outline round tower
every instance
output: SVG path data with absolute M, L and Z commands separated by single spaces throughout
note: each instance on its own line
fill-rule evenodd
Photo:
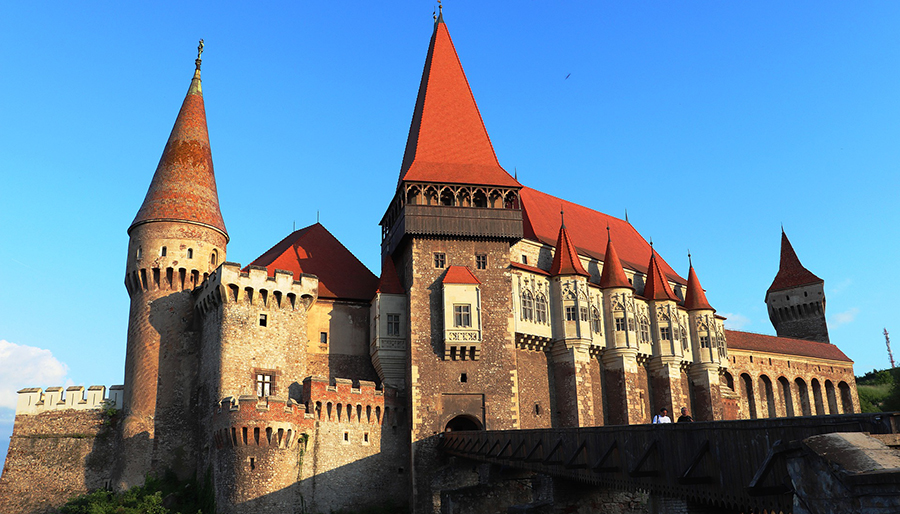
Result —
M 123 436 L 130 447 L 121 486 L 130 485 L 143 480 L 144 474 L 156 467 L 152 462 L 170 450 L 191 450 L 189 440 L 193 432 L 189 417 L 176 414 L 188 408 L 191 381 L 196 380 L 188 370 L 197 369 L 193 362 L 198 358 L 198 338 L 192 328 L 193 304 L 191 293 L 225 258 L 228 237 L 219 207 L 201 86 L 200 69 L 201 42 L 193 78 L 143 203 L 130 227 L 125 282 L 131 301 L 126 351 Z M 165 440 L 159 440 L 160 429 L 173 435 Z

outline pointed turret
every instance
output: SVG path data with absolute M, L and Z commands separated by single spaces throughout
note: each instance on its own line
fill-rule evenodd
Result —
M 564 222 L 561 225 L 555 252 L 550 271 L 551 276 L 566 275 L 578 275 L 588 277 L 589 275 L 582 266 L 575 247 L 571 241 L 566 230 Z
M 668 300 L 679 301 L 661 270 L 656 257 L 655 251 L 653 251 L 648 266 L 648 273 L 645 287 L 643 295 L 647 300 Z
M 685 309 L 689 311 L 698 310 L 715 310 L 709 304 L 704 292 L 691 263 L 689 270 L 687 289 L 685 296 L 684 305 Z
M 608 234 L 608 241 L 604 257 L 603 266 L 599 282 L 600 287 L 604 289 L 616 287 L 622 287 L 634 289 L 632 284 L 628 280 L 622 265 L 609 234 L 609 228 L 607 228 Z
M 790 242 L 783 229 L 782 230 L 780 263 L 779 270 L 767 292 L 780 291 L 813 284 L 825 283 L 824 281 L 805 268 L 800 262 Z
M 146 223 L 160 221 L 186 222 L 213 228 L 228 237 L 220 210 L 210 148 L 200 74 L 200 60 L 198 57 L 194 75 L 143 203 L 129 229 L 129 235 L 136 226 Z
M 441 14 L 436 20 L 424 68 L 400 174 L 400 181 L 432 182 L 517 187 L 521 185 L 500 166 L 491 143 L 461 64 Z

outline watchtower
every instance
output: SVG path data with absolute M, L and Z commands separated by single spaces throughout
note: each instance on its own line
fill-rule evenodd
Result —
M 828 343 L 829 339 L 825 315 L 824 280 L 819 278 L 802 265 L 784 231 L 782 230 L 780 265 L 777 275 L 766 293 L 766 302 L 770 319 L 778 336 L 816 341 Z

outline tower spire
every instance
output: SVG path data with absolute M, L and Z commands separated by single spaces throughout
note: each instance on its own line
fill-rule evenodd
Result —
M 599 284 L 601 288 L 624 287 L 634 289 L 632 285 L 628 280 L 611 238 L 609 225 L 607 225 L 607 231 L 608 241 L 605 254 L 603 260 L 603 267 L 601 273 Z
M 558 240 L 550 271 L 551 276 L 564 275 L 574 275 L 589 276 L 582 266 L 575 247 L 571 241 L 564 224 L 561 224 Z
M 161 221 L 183 222 L 210 227 L 228 237 L 220 210 L 211 154 L 200 75 L 201 57 L 204 45 L 200 39 L 194 75 L 142 205 L 128 230 L 129 234 L 136 226 L 146 223 Z
M 825 282 L 822 279 L 812 273 L 801 264 L 789 240 L 782 227 L 781 250 L 779 270 L 767 292 L 789 289 L 805 285 L 808 285 Z
M 707 310 L 714 310 L 710 305 L 700 284 L 691 262 L 690 264 L 688 278 L 687 288 L 684 301 L 684 306 L 688 311 L 704 309 Z M 690 263 L 690 251 L 688 254 Z

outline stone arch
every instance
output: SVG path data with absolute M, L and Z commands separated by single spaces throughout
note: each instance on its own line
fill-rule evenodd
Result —
M 815 408 L 815 415 L 822 415 L 826 414 L 823 401 L 822 390 L 821 385 L 818 379 L 814 378 L 811 381 L 811 385 L 813 396 L 813 400 Z
M 809 399 L 809 392 L 805 381 L 801 377 L 797 377 L 795 381 L 800 409 L 803 416 L 811 416 L 812 414 Z
M 834 384 L 831 380 L 825 380 L 825 386 L 826 396 L 828 404 L 828 410 L 829 414 L 833 415 L 839 413 L 838 408 L 837 401 Z
M 740 390 L 742 402 L 749 419 L 757 419 L 756 402 L 754 394 L 752 380 L 749 374 L 744 373 L 740 375 L 741 392 Z
M 762 374 L 759 378 L 761 399 L 764 395 L 766 402 L 767 417 L 772 418 L 777 417 L 776 407 L 772 383 L 768 376 Z
M 724 385 L 726 385 L 730 390 L 735 391 L 734 381 L 733 377 L 728 371 L 724 372 L 722 376 Z
M 464 414 L 456 416 L 449 420 L 445 426 L 444 432 L 459 431 L 481 430 L 484 428 L 476 417 Z
M 787 378 L 782 376 L 778 378 L 778 386 L 780 398 L 784 406 L 784 413 L 786 417 L 795 417 L 793 402 L 793 399 L 791 385 Z
M 849 386 L 845 381 L 841 381 L 838 386 L 839 392 L 840 390 L 842 413 L 845 414 L 849 414 L 854 412 L 851 391 Z

